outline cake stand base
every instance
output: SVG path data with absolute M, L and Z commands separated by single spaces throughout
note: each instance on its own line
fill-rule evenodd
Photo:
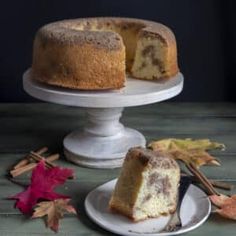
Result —
M 121 166 L 128 149 L 135 146 L 145 146 L 146 142 L 144 136 L 134 129 L 126 128 L 119 122 L 119 118 L 121 117 L 123 108 L 90 108 L 85 110 L 87 110 L 88 122 L 83 131 L 81 132 L 75 131 L 66 136 L 63 143 L 65 155 L 67 159 L 77 164 L 88 167 L 97 168 L 115 168 Z
M 24 90 L 32 96 L 41 100 L 68 106 L 80 107 L 86 109 L 87 115 L 87 123 L 81 132 L 75 131 L 65 137 L 63 144 L 64 144 L 65 155 L 67 159 L 77 164 L 88 167 L 97 168 L 111 168 L 120 167 L 125 156 L 129 148 L 136 146 L 145 146 L 146 141 L 143 135 L 137 131 L 123 126 L 119 121 L 124 107 L 128 107 L 144 105 L 158 102 L 166 100 L 175 96 L 182 91 L 184 79 L 182 74 L 179 73 L 169 79 L 156 81 L 138 80 L 127 76 L 125 87 L 119 90 L 89 91 L 76 90 L 52 86 L 38 82 L 29 68 L 24 74 L 23 82 Z

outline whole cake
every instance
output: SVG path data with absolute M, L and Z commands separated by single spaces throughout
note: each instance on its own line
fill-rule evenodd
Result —
M 176 209 L 178 193 L 178 189 L 180 178 L 180 170 L 178 165 L 175 160 L 163 154 L 157 153 L 147 149 L 137 147 L 129 150 L 125 159 L 122 169 L 111 198 L 109 205 L 111 209 L 128 217 L 135 221 L 143 220 L 147 218 L 160 216 L 160 215 L 173 213 Z
M 33 78 L 45 83 L 64 87 L 87 90 L 106 89 L 118 89 L 125 86 L 125 82 L 126 72 L 130 74 L 135 78 L 151 80 L 173 77 L 178 71 L 176 43 L 174 35 L 170 29 L 159 23 L 143 20 L 127 18 L 104 17 L 102 18 L 88 18 L 60 21 L 46 25 L 39 29 L 34 40 L 32 70 Z

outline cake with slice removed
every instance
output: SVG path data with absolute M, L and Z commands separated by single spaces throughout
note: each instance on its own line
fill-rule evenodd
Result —
M 169 28 L 159 23 L 145 20 L 126 18 L 106 17 L 86 18 L 60 21 L 48 24 L 40 28 L 35 37 L 33 49 L 32 74 L 34 79 L 44 83 L 73 89 L 88 90 L 118 89 L 125 86 L 126 76 L 126 72 L 135 78 L 150 80 L 155 80 L 173 77 L 178 73 L 177 52 L 175 36 Z
M 151 150 L 138 147 L 130 149 L 126 156 L 122 169 L 111 198 L 109 204 L 110 209 L 128 217 L 134 221 L 138 221 L 172 213 L 175 211 L 177 204 L 178 190 L 180 178 L 180 169 L 176 161 L 165 154 L 157 153 Z

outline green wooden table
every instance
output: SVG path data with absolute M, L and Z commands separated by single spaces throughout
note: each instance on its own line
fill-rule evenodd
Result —
M 83 127 L 85 119 L 85 114 L 82 109 L 51 104 L 36 103 L 34 104 L 0 104 L 0 159 L 1 163 L 0 168 L 0 236 L 20 235 L 24 236 L 33 235 L 54 235 L 54 233 L 44 227 L 44 222 L 40 219 L 30 220 L 23 216 L 13 206 L 13 201 L 6 200 L 7 196 L 12 195 L 22 190 L 22 188 L 8 181 L 5 176 L 9 167 L 31 150 L 47 145 L 51 152 L 62 152 L 62 141 L 64 136 L 74 129 Z M 222 163 L 222 167 L 203 167 L 202 169 L 209 178 L 227 181 L 234 184 L 236 181 L 236 104 L 230 103 L 214 103 L 210 104 L 198 103 L 161 103 L 153 105 L 126 109 L 123 116 L 122 121 L 125 125 L 135 128 L 142 132 L 149 141 L 155 139 L 171 137 L 182 138 L 209 138 L 216 141 L 225 143 L 227 147 L 226 152 L 215 152 L 215 154 Z M 105 170 L 82 168 L 67 162 L 62 158 L 57 164 L 74 168 L 78 179 L 69 180 L 59 191 L 72 196 L 73 200 L 73 204 L 77 207 L 79 213 L 78 218 L 73 215 L 66 215 L 62 221 L 58 235 L 114 235 L 97 226 L 86 216 L 83 203 L 88 192 L 97 186 L 116 177 L 119 173 L 119 169 L 111 170 Z M 225 220 L 215 215 L 211 215 L 207 222 L 203 226 L 185 235 L 231 235 L 236 235 L 236 222 Z M 30 174 L 16 178 L 23 183 L 28 183 Z

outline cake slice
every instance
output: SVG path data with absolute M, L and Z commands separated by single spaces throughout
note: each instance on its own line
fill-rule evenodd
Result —
M 139 147 L 129 149 L 124 162 L 122 169 L 111 198 L 109 204 L 110 209 L 122 214 L 130 218 L 135 221 L 138 221 L 153 217 L 158 217 L 162 215 L 173 213 L 176 209 L 178 193 L 178 189 L 180 178 L 180 169 L 176 161 L 165 154 L 157 153 L 151 150 L 146 149 Z
M 135 52 L 134 62 L 132 66 L 131 72 L 134 77 L 142 79 L 152 80 L 169 78 L 177 74 L 178 70 L 177 57 L 177 49 L 176 44 L 175 37 L 171 30 L 164 26 L 160 24 L 156 23 L 156 24 L 144 29 L 139 32 L 139 40 L 137 41 L 136 54 Z

